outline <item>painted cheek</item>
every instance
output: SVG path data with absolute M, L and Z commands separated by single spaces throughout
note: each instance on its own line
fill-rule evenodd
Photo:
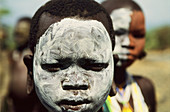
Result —
M 35 80 L 35 84 L 37 88 L 38 86 L 38 90 L 45 99 L 50 101 L 51 102 L 57 101 L 55 100 L 58 99 L 58 95 L 57 97 L 58 92 L 61 92 L 62 91 L 61 86 L 61 80 L 60 80 L 61 78 L 56 75 L 58 74 L 53 74 L 45 72 L 47 71 L 41 70 L 37 72 L 36 75 L 38 75 L 34 78 Z
M 45 84 L 42 86 L 43 92 L 44 94 L 45 92 L 45 96 L 47 96 L 50 100 L 51 101 L 55 102 L 54 101 L 59 98 L 58 97 L 57 95 L 59 91 L 58 86 L 57 84 Z
M 37 61 L 34 63 L 38 63 L 34 65 L 34 69 L 35 67 L 34 72 L 34 79 L 35 83 L 37 86 L 38 87 L 46 89 L 43 87 L 47 87 L 43 85 L 51 85 L 49 84 L 53 85 L 51 84 L 56 85 L 54 87 L 60 86 L 59 85 L 60 83 L 59 82 L 61 78 L 62 77 L 58 77 L 61 76 L 56 73 L 50 73 L 46 71 L 41 68 L 40 63 L 37 62 Z

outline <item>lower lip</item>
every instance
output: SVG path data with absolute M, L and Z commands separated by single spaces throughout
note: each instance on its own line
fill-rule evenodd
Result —
M 62 107 L 66 110 L 70 110 L 68 109 L 76 111 L 81 109 L 83 104 L 79 105 L 74 105 L 76 106 L 70 105 L 61 105 L 61 107 Z

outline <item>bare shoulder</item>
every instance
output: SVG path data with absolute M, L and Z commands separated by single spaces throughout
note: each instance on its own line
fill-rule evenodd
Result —
M 137 75 L 133 76 L 133 77 L 138 84 L 142 91 L 144 88 L 144 90 L 151 91 L 153 88 L 154 90 L 154 85 L 152 81 L 149 79 L 145 77 L 141 76 L 138 76 Z
M 137 75 L 133 76 L 133 77 L 139 86 L 141 90 L 144 97 L 145 101 L 149 108 L 149 112 L 155 112 L 156 110 L 156 103 L 155 88 L 153 82 L 149 79 L 145 77 L 141 76 L 138 76 Z

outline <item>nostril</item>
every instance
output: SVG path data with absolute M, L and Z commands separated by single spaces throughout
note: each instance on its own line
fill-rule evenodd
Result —
M 87 90 L 88 88 L 88 86 L 86 85 L 81 85 L 79 88 L 83 90 Z
M 73 85 L 75 86 L 71 85 L 63 85 L 62 88 L 63 86 L 63 90 L 87 90 L 88 88 L 88 86 L 86 85 Z

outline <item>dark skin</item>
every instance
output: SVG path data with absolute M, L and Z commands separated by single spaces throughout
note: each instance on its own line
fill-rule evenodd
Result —
M 107 11 L 108 12 L 111 14 L 113 10 L 115 10 L 121 8 L 127 8 L 133 10 L 133 12 L 131 16 L 131 21 L 129 30 L 129 34 L 128 36 L 130 40 L 130 45 L 128 46 L 126 46 L 130 53 L 128 56 L 128 61 L 125 62 L 121 65 L 123 66 L 116 66 L 116 72 L 115 70 L 114 80 L 116 84 L 117 87 L 121 88 L 125 85 L 126 79 L 127 77 L 125 72 L 126 72 L 127 67 L 131 65 L 136 59 L 141 58 L 141 56 L 143 52 L 145 40 L 145 26 L 144 15 L 142 11 L 138 5 L 134 3 L 130 0 L 109 0 L 103 3 L 102 4 Z M 156 103 L 154 86 L 150 80 L 144 77 L 138 76 L 133 76 L 133 77 L 138 84 L 141 90 L 144 97 L 145 101 L 148 106 L 149 110 L 149 112 L 156 112 Z M 133 100 L 131 96 L 129 103 L 130 101 L 130 103 L 133 109 Z M 122 104 L 120 104 L 120 105 L 122 109 Z M 112 96 L 111 93 L 110 95 Z
M 63 19 L 62 17 L 54 16 L 50 14 L 45 12 L 46 13 L 44 13 L 40 16 L 39 25 L 38 31 L 37 34 L 37 38 L 39 38 L 48 28 L 51 24 L 58 22 L 62 19 Z M 32 55 L 28 55 L 24 57 L 24 61 L 26 66 L 27 66 L 28 72 L 27 89 L 27 91 L 29 94 L 33 94 L 31 93 L 34 92 L 34 87 L 33 76 L 32 72 L 33 74 L 33 57 Z M 89 17 L 89 19 L 101 21 L 107 30 L 109 29 L 108 21 L 105 20 L 107 20 L 105 15 L 103 13 L 99 13 L 93 16 L 94 17 Z M 86 68 L 88 68 L 87 66 Z M 34 56 L 34 53 L 33 54 Z
M 17 112 L 47 112 L 47 110 L 43 107 L 35 93 L 34 91 L 32 94 L 28 95 L 26 90 L 27 74 L 27 69 L 23 61 L 23 56 L 25 53 L 30 54 L 32 53 L 30 52 L 32 51 L 28 50 L 27 46 L 29 35 L 29 31 L 30 23 L 27 21 L 22 20 L 24 21 L 19 21 L 17 24 L 14 35 L 17 46 L 16 50 L 12 53 L 14 55 L 10 55 L 10 61 L 11 67 L 10 65 L 11 74 L 11 78 L 9 94 L 9 101 L 7 102 L 10 102 L 8 106 L 10 106 L 7 108 L 11 109 L 8 111 Z M 17 54 L 18 56 L 16 59 L 15 57 L 13 58 L 12 56 Z M 16 52 L 18 53 L 15 53 Z

